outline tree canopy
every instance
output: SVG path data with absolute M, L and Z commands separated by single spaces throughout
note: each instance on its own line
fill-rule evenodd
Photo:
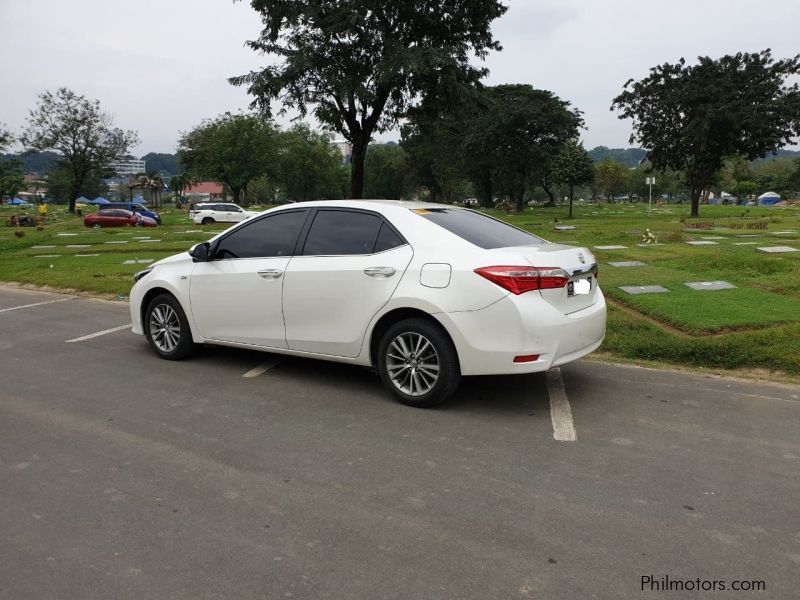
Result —
M 68 188 L 69 210 L 74 213 L 76 200 L 90 175 L 104 171 L 110 161 L 138 142 L 138 137 L 134 131 L 124 131 L 114 127 L 111 115 L 102 111 L 98 100 L 90 100 L 63 86 L 54 93 L 47 91 L 40 95 L 35 109 L 31 110 L 21 140 L 27 149 L 37 151 L 53 151 L 60 155 L 62 167 L 69 178 Z
M 280 135 L 280 152 L 277 164 L 277 172 L 275 176 L 287 198 L 300 201 L 339 198 L 344 197 L 346 189 L 346 182 L 342 165 L 342 157 L 340 151 L 331 145 L 329 136 L 315 132 L 306 125 L 300 122 Z
M 255 98 L 254 104 L 270 114 L 272 100 L 280 100 L 284 108 L 297 109 L 303 117 L 311 109 L 318 120 L 340 134 L 352 144 L 351 193 L 356 199 L 362 196 L 366 151 L 373 134 L 393 128 L 411 104 L 423 97 L 445 98 L 463 85 L 474 85 L 487 72 L 470 64 L 473 57 L 484 58 L 488 51 L 501 48 L 491 35 L 490 24 L 508 9 L 498 0 L 397 0 L 393 2 L 375 2 L 371 0 L 299 0 L 293 1 L 251 0 L 251 6 L 259 13 L 264 26 L 258 38 L 246 44 L 256 52 L 278 58 L 277 63 L 230 80 L 234 85 L 245 85 Z
M 638 81 L 630 80 L 624 85 L 624 91 L 613 100 L 612 108 L 620 111 L 619 117 L 633 119 L 632 143 L 638 142 L 648 150 L 648 158 L 655 168 L 661 170 L 669 168 L 683 172 L 691 191 L 692 215 L 697 216 L 701 193 L 711 184 L 727 156 L 740 155 L 750 160 L 763 156 L 793 142 L 800 133 L 800 88 L 798 84 L 786 85 L 787 78 L 800 74 L 800 56 L 775 61 L 768 49 L 759 53 L 739 53 L 715 59 L 700 57 L 696 65 L 687 65 L 683 58 L 676 64 L 665 63 L 651 69 L 650 75 Z
M 178 159 L 190 177 L 199 180 L 208 179 L 223 182 L 231 192 L 236 203 L 241 202 L 249 182 L 275 166 L 278 152 L 278 133 L 272 122 L 253 114 L 226 113 L 216 118 L 203 121 L 199 126 L 181 136 L 178 146 Z

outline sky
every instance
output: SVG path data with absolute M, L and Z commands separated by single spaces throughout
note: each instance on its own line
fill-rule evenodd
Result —
M 257 37 L 261 23 L 248 3 L 225 0 L 0 0 L 0 22 L 3 31 L 0 57 L 0 122 L 19 132 L 39 93 L 65 86 L 100 102 L 114 117 L 116 126 L 137 131 L 141 142 L 132 153 L 173 152 L 179 135 L 210 116 L 247 108 L 251 100 L 244 89 L 229 85 L 226 78 L 259 68 L 271 60 L 244 47 L 244 41 Z M 691 62 L 697 55 L 719 56 L 730 53 L 772 48 L 775 57 L 789 57 L 799 52 L 800 1 L 794 0 L 748 1 L 737 0 L 505 0 L 510 10 L 493 24 L 493 33 L 504 49 L 491 54 L 484 63 L 491 70 L 486 84 L 525 83 L 552 91 L 584 112 L 587 128 L 581 135 L 586 146 L 629 147 L 630 124 L 609 111 L 609 105 L 628 79 L 646 77 L 651 66 L 685 57 Z M 379 141 L 398 140 L 397 131 L 377 135 Z

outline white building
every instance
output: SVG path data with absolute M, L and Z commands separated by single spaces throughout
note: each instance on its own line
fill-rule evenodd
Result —
M 350 142 L 343 139 L 331 141 L 331 145 L 337 148 L 341 152 L 342 156 L 342 162 L 345 164 L 350 163 L 352 156 L 352 146 Z
M 122 157 L 117 157 L 117 159 L 109 163 L 109 167 L 119 176 L 123 177 L 130 176 L 145 172 L 146 161 L 130 156 L 124 156 Z

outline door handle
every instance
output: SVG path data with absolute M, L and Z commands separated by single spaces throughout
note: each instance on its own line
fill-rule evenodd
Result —
M 281 277 L 283 272 L 281 269 L 268 269 L 262 270 L 257 272 L 258 276 L 264 279 L 277 279 Z
M 370 277 L 381 278 L 387 278 L 392 276 L 396 273 L 396 269 L 389 267 L 370 267 L 364 269 L 364 273 Z

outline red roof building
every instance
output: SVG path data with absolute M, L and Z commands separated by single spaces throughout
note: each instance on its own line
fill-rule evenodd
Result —
M 184 194 L 187 196 L 203 197 L 207 199 L 221 197 L 223 192 L 223 184 L 216 182 L 212 182 L 198 182 L 188 187 L 184 190 Z

